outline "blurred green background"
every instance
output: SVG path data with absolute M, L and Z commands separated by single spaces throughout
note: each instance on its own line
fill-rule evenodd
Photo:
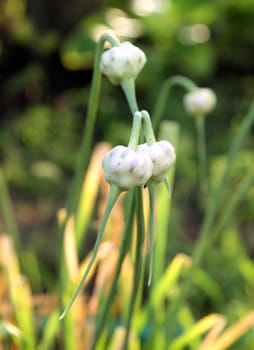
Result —
M 56 211 L 64 205 L 78 152 L 85 119 L 96 40 L 104 31 L 112 31 L 123 40 L 130 40 L 144 50 L 149 60 L 137 80 L 137 94 L 140 107 L 152 111 L 161 85 L 167 77 L 178 74 L 185 75 L 201 86 L 208 86 L 214 89 L 218 98 L 216 110 L 207 119 L 206 127 L 209 161 L 209 181 L 212 187 L 216 185 L 225 163 L 225 153 L 254 96 L 254 9 L 253 0 L 155 0 L 109 1 L 75 0 L 71 1 L 55 0 L 2 0 L 0 4 L 0 51 L 1 75 L 0 154 L 1 164 L 9 186 L 18 223 L 22 233 L 22 241 L 25 248 L 34 249 L 41 262 L 40 271 L 42 276 L 40 282 L 31 281 L 35 290 L 49 288 L 55 277 L 58 234 L 56 222 Z M 178 121 L 182 127 L 178 156 L 169 257 L 180 251 L 190 253 L 193 246 L 202 215 L 196 196 L 198 186 L 196 144 L 193 122 L 182 110 L 182 90 L 176 89 L 169 99 L 164 118 Z M 206 263 L 210 271 L 225 292 L 224 298 L 232 301 L 247 297 L 253 301 L 254 292 L 249 287 L 254 284 L 250 277 L 254 269 L 252 264 L 248 270 L 236 268 L 238 252 L 251 259 L 254 255 L 254 189 L 251 190 L 239 208 L 223 238 L 213 250 L 207 253 Z M 111 85 L 104 77 L 94 143 L 105 140 L 114 144 L 127 142 L 131 119 L 127 104 L 120 89 Z M 253 133 L 241 153 L 231 176 L 231 182 L 225 192 L 225 201 L 242 177 L 254 165 Z M 200 298 L 195 301 L 200 309 L 210 310 L 209 300 Z M 1 231 L 5 227 L 0 217 Z M 245 274 L 249 284 L 243 284 Z M 225 274 L 231 278 L 225 280 Z

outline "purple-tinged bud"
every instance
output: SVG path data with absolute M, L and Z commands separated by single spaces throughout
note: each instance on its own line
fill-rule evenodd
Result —
M 117 46 L 113 47 L 103 53 L 101 59 L 100 66 L 101 72 L 108 76 L 109 80 L 114 84 L 120 84 L 124 78 L 131 78 L 135 79 L 143 67 L 146 62 L 146 57 L 143 51 L 129 42 L 124 42 Z
M 150 158 L 153 164 L 152 175 L 151 180 L 158 183 L 164 180 L 168 172 L 170 167 L 172 166 L 176 159 L 176 155 L 175 150 L 172 144 L 165 140 L 156 142 L 151 145 L 146 144 L 142 144 L 138 146 L 137 151 L 138 153 L 147 154 Z
M 151 177 L 153 165 L 148 155 L 141 153 L 137 152 L 131 148 L 120 145 L 118 145 L 106 154 L 103 160 L 102 164 L 105 174 L 105 178 L 110 184 L 114 184 L 121 188 L 125 190 L 138 186 L 145 185 Z

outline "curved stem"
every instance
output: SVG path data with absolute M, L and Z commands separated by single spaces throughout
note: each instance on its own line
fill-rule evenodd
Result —
M 151 121 L 151 120 L 150 116 L 148 112 L 144 110 L 141 111 L 141 112 L 144 122 L 144 131 L 147 144 L 150 145 L 154 144 L 156 141 L 153 128 Z
M 95 53 L 94 68 L 91 86 L 91 91 L 89 96 L 88 107 L 86 118 L 86 124 L 83 131 L 82 141 L 74 175 L 74 178 L 72 182 L 67 200 L 66 207 L 66 215 L 64 220 L 61 226 L 61 239 L 60 246 L 63 247 L 63 237 L 65 229 L 66 224 L 70 216 L 74 211 L 78 201 L 82 186 L 83 182 L 84 175 L 88 165 L 91 151 L 93 137 L 96 118 L 98 107 L 100 91 L 101 81 L 100 63 L 101 55 L 103 51 L 105 42 L 109 41 L 112 46 L 117 46 L 120 44 L 118 40 L 112 36 L 108 34 L 102 35 L 97 44 Z M 61 250 L 60 255 L 60 264 L 62 267 L 63 261 L 63 253 Z
M 112 46 L 118 46 L 119 44 L 118 40 L 108 34 L 103 34 L 99 40 L 96 47 L 95 56 L 93 76 L 91 86 L 91 90 L 88 103 L 88 108 L 86 118 L 86 124 L 83 131 L 82 142 L 76 167 L 73 183 L 72 182 L 69 198 L 67 202 L 67 213 L 73 212 L 77 204 L 84 176 L 89 160 L 92 146 L 92 142 L 94 133 L 95 124 L 99 101 L 100 90 L 101 82 L 100 61 L 101 57 L 104 47 L 105 42 L 109 41 Z
M 72 305 L 79 293 L 82 288 L 86 278 L 96 258 L 101 240 L 102 240 L 103 233 L 112 209 L 120 193 L 120 189 L 116 186 L 111 185 L 110 190 L 110 192 L 106 206 L 106 208 L 101 223 L 95 244 L 92 256 L 80 281 L 78 285 L 73 293 L 69 302 L 61 315 L 59 319 L 63 319 L 66 314 Z
M 136 97 L 135 86 L 135 81 L 132 77 L 132 79 L 126 79 L 128 78 L 124 79 L 123 79 L 121 83 L 121 86 L 127 99 L 130 109 L 133 115 L 136 111 L 140 110 L 139 109 L 137 103 Z
M 120 44 L 119 40 L 114 36 L 113 35 L 108 33 L 105 33 L 100 37 L 99 42 L 102 41 L 106 42 L 107 40 L 111 45 L 112 47 L 117 46 L 121 45 Z
M 130 138 L 129 140 L 128 147 L 129 147 L 135 150 L 137 148 L 139 141 L 141 128 L 142 120 L 142 116 L 141 112 L 138 111 L 134 113 L 133 121 Z
M 194 82 L 187 78 L 182 76 L 175 76 L 168 78 L 164 83 L 159 93 L 156 105 L 152 114 L 153 123 L 154 127 L 154 130 L 157 130 L 159 122 L 163 113 L 165 108 L 168 101 L 169 95 L 172 87 L 177 85 L 182 87 L 188 91 L 192 91 L 196 89 L 197 89 L 197 85 Z
M 110 307 L 112 305 L 112 301 L 116 290 L 117 284 L 119 277 L 123 261 L 126 255 L 129 248 L 131 238 L 131 234 L 133 225 L 135 202 L 134 190 L 132 190 L 130 194 L 131 195 L 130 200 L 129 207 L 127 210 L 127 216 L 125 228 L 123 233 L 123 237 L 118 259 L 117 266 L 108 296 L 106 301 L 103 307 L 102 313 L 97 325 L 96 328 L 92 345 L 91 350 L 95 350 L 99 339 L 103 330 Z
M 66 205 L 66 212 L 65 219 L 61 225 L 60 244 L 61 250 L 59 255 L 60 277 L 60 283 L 61 295 L 65 287 L 66 281 L 68 281 L 66 274 L 66 270 L 64 258 L 63 243 L 65 228 L 67 222 L 70 216 L 74 211 L 77 205 L 82 187 L 84 175 L 88 165 L 92 143 L 99 99 L 101 82 L 100 61 L 101 55 L 103 51 L 105 42 L 108 41 L 113 46 L 120 45 L 117 39 L 108 34 L 104 34 L 99 40 L 96 47 L 93 76 L 91 86 L 91 90 L 88 103 L 88 107 L 86 119 L 86 125 L 84 128 L 81 146 L 72 183 L 70 187 L 69 193 Z

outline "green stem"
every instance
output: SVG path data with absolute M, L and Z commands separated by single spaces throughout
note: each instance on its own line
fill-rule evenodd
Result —
M 149 193 L 150 208 L 149 215 L 149 268 L 148 283 L 149 287 L 152 281 L 152 277 L 154 265 L 154 224 L 155 206 L 156 188 L 156 184 L 153 183 L 148 185 Z
M 175 76 L 167 79 L 164 83 L 159 93 L 156 105 L 152 114 L 153 123 L 154 127 L 154 130 L 157 130 L 161 117 L 167 104 L 170 92 L 173 86 L 180 86 L 184 88 L 188 91 L 192 91 L 196 89 L 197 89 L 197 85 L 189 79 L 185 77 L 181 76 Z
M 82 187 L 84 175 L 88 165 L 92 144 L 93 137 L 96 118 L 98 107 L 101 82 L 100 61 L 104 46 L 106 41 L 110 42 L 113 47 L 119 45 L 118 40 L 108 34 L 104 34 L 100 39 L 96 47 L 93 76 L 90 95 L 89 97 L 87 114 L 86 119 L 86 125 L 83 132 L 81 147 L 77 162 L 73 180 L 70 189 L 66 205 L 66 213 L 65 218 L 60 228 L 60 254 L 59 259 L 60 281 L 61 303 L 63 302 L 64 291 L 69 280 L 65 264 L 64 253 L 64 245 L 63 243 L 66 224 L 70 216 L 74 211 L 77 205 Z M 77 245 L 78 247 L 82 237 L 77 237 Z
M 144 131 L 146 139 L 147 144 L 150 145 L 154 144 L 156 141 L 156 139 L 154 133 L 153 127 L 152 125 L 150 116 L 148 112 L 144 110 L 141 111 L 141 112 L 144 122 Z
M 66 314 L 72 305 L 79 293 L 82 288 L 86 278 L 96 258 L 101 240 L 102 240 L 103 233 L 112 209 L 120 193 L 120 189 L 116 186 L 111 185 L 110 189 L 110 193 L 107 202 L 106 208 L 101 223 L 98 233 L 94 248 L 93 247 L 93 252 L 92 256 L 80 281 L 78 285 L 73 293 L 69 302 L 61 315 L 59 319 L 63 319 Z
M 133 79 L 128 79 L 126 78 L 122 80 L 121 85 L 127 99 L 130 109 L 133 115 L 136 111 L 140 110 L 139 109 L 137 103 L 136 97 L 135 86 L 135 80 Z
M 205 117 L 201 115 L 202 116 L 199 116 L 195 117 L 196 130 L 197 134 L 198 152 L 198 156 L 199 160 L 198 162 L 199 166 L 199 175 L 200 189 L 202 200 L 202 201 L 205 205 L 207 201 L 208 190 L 207 173 L 207 162 L 206 151 L 205 130 Z
M 91 151 L 95 124 L 98 107 L 101 82 L 100 61 L 105 42 L 108 41 L 113 46 L 118 46 L 119 44 L 118 40 L 107 34 L 104 34 L 99 40 L 96 47 L 93 75 L 86 119 L 86 125 L 83 132 L 82 141 L 80 150 L 72 183 L 70 189 L 66 205 L 66 215 L 60 229 L 60 250 L 59 261 L 60 281 L 59 285 L 61 298 L 60 301 L 62 308 L 65 295 L 66 287 L 68 284 L 69 280 L 64 257 L 64 236 L 66 224 L 69 218 L 74 211 L 78 203 L 79 198 L 83 183 L 84 175 L 88 165 Z M 62 321 L 62 331 L 64 335 L 66 335 L 71 333 L 66 331 L 70 328 L 69 323 L 72 320 L 67 317 Z M 70 347 L 68 337 L 64 336 L 63 339 L 63 349 L 69 349 Z M 76 239 L 77 248 L 82 238 L 80 234 Z
M 235 159 L 238 152 L 249 132 L 254 122 L 254 101 L 250 107 L 248 112 L 243 121 L 239 131 L 234 140 L 228 152 L 227 163 L 219 184 L 217 188 L 213 194 L 205 215 L 203 223 L 200 230 L 199 238 L 193 253 L 193 261 L 192 266 L 188 272 L 188 277 L 183 284 L 175 301 L 171 303 L 167 311 L 167 321 L 168 325 L 167 338 L 167 344 L 170 344 L 170 341 L 174 333 L 177 318 L 176 317 L 177 312 L 184 301 L 189 291 L 193 277 L 198 266 L 199 266 L 207 248 L 206 243 L 209 238 L 210 231 L 214 220 L 218 210 L 221 210 L 219 203 Z
M 123 234 L 123 237 L 120 250 L 118 259 L 117 266 L 111 286 L 107 299 L 103 306 L 102 312 L 97 324 L 92 345 L 91 350 L 95 350 L 100 337 L 103 330 L 105 326 L 108 313 L 112 303 L 115 293 L 123 261 L 126 255 L 130 245 L 131 235 L 133 224 L 135 205 L 135 192 L 133 189 L 130 193 L 130 198 L 129 206 L 127 210 L 127 215 L 125 227 Z
M 86 123 L 83 134 L 82 141 L 73 182 L 71 188 L 70 194 L 67 203 L 67 212 L 69 213 L 74 211 L 78 201 L 83 181 L 85 171 L 88 165 L 91 152 L 96 118 L 98 108 L 100 92 L 101 82 L 100 62 L 102 53 L 104 49 L 104 45 L 107 41 L 113 46 L 118 46 L 119 44 L 118 40 L 108 34 L 103 34 L 99 40 L 96 47 L 95 56 L 93 76 L 91 86 L 91 90 L 88 103 L 88 108 L 86 118 Z
M 172 196 L 167 194 L 164 189 L 158 185 L 157 200 L 159 207 L 157 212 L 156 225 L 156 229 L 160 234 L 159 239 L 157 239 L 155 249 L 155 259 L 153 277 L 153 285 L 156 285 L 160 278 L 166 266 L 166 261 L 167 251 L 169 244 L 168 240 L 169 236 L 168 230 L 171 212 Z M 171 142 L 174 146 L 177 154 L 178 149 L 179 137 L 180 132 L 178 123 L 171 121 L 163 121 L 160 126 L 159 138 Z M 169 171 L 167 178 L 170 183 L 172 190 L 174 182 L 175 164 Z M 171 235 L 170 245 L 172 246 L 174 238 Z
M 142 116 L 141 112 L 138 111 L 134 113 L 133 121 L 130 138 L 129 140 L 128 147 L 129 147 L 135 150 L 137 148 L 139 141 L 141 128 L 142 122 Z
M 124 341 L 122 348 L 124 350 L 128 350 L 129 339 L 129 335 L 131 326 L 131 322 L 133 314 L 134 309 L 136 302 L 140 284 L 142 271 L 142 247 L 144 239 L 144 218 L 143 207 L 142 192 L 140 187 L 136 189 L 136 209 L 137 231 L 136 251 L 135 258 L 134 272 L 133 281 L 133 285 L 132 290 L 128 312 L 126 324 L 126 331 Z

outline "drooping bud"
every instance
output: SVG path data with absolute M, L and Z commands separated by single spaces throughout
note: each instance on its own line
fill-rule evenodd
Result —
M 102 164 L 105 174 L 105 178 L 110 184 L 114 184 L 121 188 L 125 190 L 138 186 L 145 185 L 151 177 L 153 165 L 148 155 L 147 154 L 139 153 L 129 147 L 118 145 L 105 155 Z
M 176 160 L 176 155 L 175 150 L 172 144 L 165 140 L 156 142 L 151 145 L 146 144 L 142 144 L 138 146 L 137 151 L 138 153 L 147 154 L 151 160 L 153 165 L 152 174 L 151 180 L 158 183 L 164 180 L 164 179 L 167 174 L 169 169 Z
M 216 96 L 212 89 L 206 88 L 200 88 L 186 94 L 183 101 L 186 112 L 193 116 L 204 115 L 208 113 L 215 107 L 216 103 Z
M 100 65 L 101 72 L 108 76 L 109 80 L 114 84 L 120 84 L 123 78 L 131 78 L 135 79 L 143 67 L 146 62 L 146 57 L 143 51 L 129 42 L 123 42 L 119 45 L 111 48 L 102 54 Z

